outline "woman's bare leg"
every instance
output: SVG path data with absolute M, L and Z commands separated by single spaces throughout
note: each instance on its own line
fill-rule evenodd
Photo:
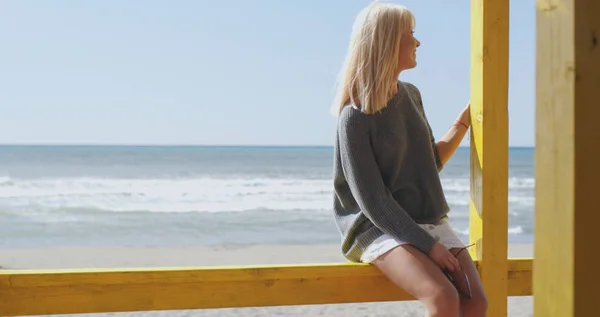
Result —
M 459 253 L 457 256 L 462 269 L 467 274 L 470 284 L 472 297 L 471 299 L 461 296 L 460 299 L 460 304 L 461 312 L 463 317 L 485 317 L 487 312 L 487 300 L 483 288 L 479 274 L 473 261 L 469 253 L 466 250 Z M 450 251 L 455 255 L 459 249 L 451 249 Z
M 440 268 L 425 254 L 411 245 L 401 245 L 389 251 L 371 263 L 375 266 L 394 283 L 407 292 L 414 296 L 424 304 L 428 312 L 428 317 L 458 317 L 460 301 L 458 293 L 454 287 L 442 272 Z

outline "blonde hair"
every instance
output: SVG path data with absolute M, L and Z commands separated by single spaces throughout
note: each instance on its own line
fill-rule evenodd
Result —
M 393 94 L 394 84 L 398 81 L 399 69 L 399 58 L 400 42 L 403 34 L 412 30 L 415 25 L 415 20 L 413 15 L 406 7 L 396 4 L 377 2 L 373 2 L 363 9 L 357 16 L 353 26 L 348 51 L 338 78 L 338 87 L 332 110 L 336 116 L 348 102 L 360 107 L 362 112 L 368 114 L 374 114 L 385 108 L 389 99 Z

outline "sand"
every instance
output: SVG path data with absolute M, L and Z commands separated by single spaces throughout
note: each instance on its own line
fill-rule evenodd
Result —
M 120 267 L 194 266 L 241 265 L 340 262 L 345 262 L 336 245 L 313 246 L 299 245 L 262 245 L 256 246 L 200 247 L 61 247 L 38 249 L 0 249 L 0 266 L 9 269 L 97 268 Z M 256 316 L 301 316 L 305 317 L 316 316 L 348 317 L 371 316 L 375 317 L 394 316 L 424 316 L 424 309 L 418 301 L 405 302 L 298 306 L 282 307 L 250 308 L 145 312 L 109 314 L 90 314 L 89 316 L 101 317 L 114 316 L 145 316 L 152 317 L 185 316 L 195 317 L 214 316 L 228 317 L 233 316 L 245 317 Z M 508 299 L 509 316 L 520 317 L 533 316 L 532 297 L 512 297 Z M 509 245 L 509 257 L 531 257 L 533 253 L 531 245 Z

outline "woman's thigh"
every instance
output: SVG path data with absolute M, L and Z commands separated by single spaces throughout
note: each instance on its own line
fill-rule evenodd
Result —
M 394 248 L 376 259 L 371 264 L 375 266 L 394 283 L 398 286 L 424 303 L 426 307 L 430 310 L 438 306 L 454 307 L 458 310 L 459 299 L 457 291 L 437 265 L 425 254 L 411 245 L 405 244 Z

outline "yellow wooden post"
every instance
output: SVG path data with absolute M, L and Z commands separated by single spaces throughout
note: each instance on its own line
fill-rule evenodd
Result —
M 471 118 L 472 123 L 471 138 L 471 193 L 470 216 L 470 241 L 477 244 L 471 251 L 472 256 L 481 262 L 480 272 L 484 288 L 488 298 L 489 310 L 488 317 L 507 316 L 508 277 L 507 272 L 508 205 L 508 76 L 509 0 L 471 0 Z
M 599 190 L 600 171 L 598 164 L 600 153 L 600 2 L 596 0 L 537 0 L 537 26 L 536 151 L 535 155 L 536 177 L 535 237 L 534 268 L 534 309 L 536 317 L 550 317 L 597 316 L 599 310 L 597 296 L 600 285 L 600 275 L 598 257 L 598 227 L 600 223 Z

